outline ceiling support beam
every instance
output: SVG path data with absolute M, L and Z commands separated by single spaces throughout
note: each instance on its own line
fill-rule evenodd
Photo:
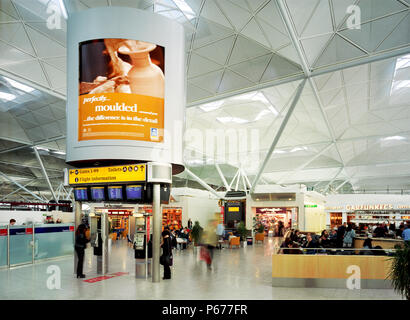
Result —
M 5 174 L 1 172 L 0 171 L 0 175 L 9 181 L 13 183 L 19 187 L 21 189 L 22 189 L 37 199 L 41 201 L 43 201 L 43 199 L 29 190 L 18 182 L 9 177 Z
M 327 191 L 328 189 L 337 178 L 344 169 L 344 167 L 341 167 L 337 174 L 334 177 L 324 188 L 323 191 L 323 193 Z
M 20 191 L 23 188 L 18 187 L 20 188 L 18 188 L 12 192 L 8 194 L 2 198 L 1 197 L 0 201 L 6 200 L 5 199 L 8 197 Z M 26 187 L 35 181 L 36 180 L 31 180 L 31 181 L 24 185 L 24 187 Z
M 331 143 L 328 145 L 313 157 L 309 159 L 309 160 L 299 167 L 294 170 L 290 175 L 286 176 L 284 176 L 277 181 L 276 184 L 280 184 L 287 178 L 293 177 L 296 174 L 302 170 L 311 163 L 319 157 L 324 153 L 330 149 L 330 148 L 335 144 Z
M 215 162 L 215 166 L 222 180 L 227 191 L 230 191 L 230 188 L 220 168 L 218 164 L 216 163 Z
M 44 176 L 46 180 L 53 197 L 53 198 L 57 203 L 58 201 L 58 200 L 53 189 L 47 173 L 40 155 L 36 147 L 33 148 L 33 149 L 38 161 L 40 165 Z
M 351 180 L 347 179 L 337 187 L 334 191 L 336 192 L 343 186 L 348 182 Z
M 205 182 L 192 172 L 187 168 L 185 168 L 185 172 L 189 175 L 195 180 L 202 186 L 214 195 L 219 199 L 223 198 L 212 188 Z
M 238 169 L 231 182 L 229 186 L 229 190 L 231 190 L 231 188 L 233 185 L 233 184 L 239 173 L 239 169 Z
M 299 84 L 296 93 L 290 106 L 273 141 L 270 147 L 262 165 L 259 170 L 252 184 L 252 188 L 250 191 L 252 194 L 266 166 L 269 161 L 284 130 L 298 102 L 305 85 L 306 79 Z
M 52 142 L 59 140 L 65 139 L 66 137 L 67 136 L 63 135 L 61 136 L 60 136 L 52 138 L 39 141 L 35 142 L 31 144 L 27 144 L 20 146 L 8 149 L 2 150 L 1 149 L 0 154 L 11 152 L 27 148 L 32 147 L 39 146 L 39 145 L 47 143 Z M 21 143 L 23 143 L 22 141 Z

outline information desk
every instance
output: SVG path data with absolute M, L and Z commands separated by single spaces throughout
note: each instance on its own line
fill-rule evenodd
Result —
M 355 276 L 360 277 L 360 289 L 388 289 L 392 288 L 390 280 L 386 280 L 391 264 L 390 257 L 384 256 L 359 256 L 351 255 L 347 256 L 339 255 L 304 255 L 276 254 L 272 256 L 272 287 L 297 287 L 301 288 L 306 287 L 331 288 L 347 288 L 347 281 L 349 277 Z M 347 268 L 355 265 L 353 272 Z M 356 273 L 360 271 L 360 275 Z
M 74 224 L 40 224 L 18 225 L 10 226 L 9 232 L 6 225 L 0 227 L 0 267 L 15 266 L 17 265 L 30 264 L 37 260 L 47 259 L 65 256 L 72 255 L 74 251 Z
M 379 238 L 370 238 L 372 241 L 372 247 L 380 246 L 383 249 L 394 249 L 395 244 L 396 245 L 400 245 L 402 248 L 404 245 L 404 241 L 400 239 Z M 354 240 L 354 248 L 363 248 L 363 244 L 367 237 L 355 237 Z

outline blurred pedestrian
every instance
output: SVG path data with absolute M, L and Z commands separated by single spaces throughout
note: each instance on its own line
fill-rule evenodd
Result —
M 163 280 L 170 279 L 171 279 L 171 271 L 170 266 L 172 266 L 173 262 L 172 249 L 172 245 L 169 230 L 164 230 L 162 233 L 162 240 L 161 245 L 162 251 L 163 249 L 162 255 L 160 258 L 160 262 L 164 267 L 164 273 Z

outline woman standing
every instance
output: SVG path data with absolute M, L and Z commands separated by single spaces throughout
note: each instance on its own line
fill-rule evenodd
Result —
M 90 240 L 86 238 L 86 233 L 87 229 L 85 225 L 84 224 L 80 224 L 77 229 L 76 233 L 75 242 L 75 250 L 77 254 L 78 258 L 77 271 L 77 278 L 85 278 L 85 276 L 83 273 L 83 268 L 84 256 L 86 245 Z
M 344 235 L 343 242 L 343 247 L 346 247 L 351 248 L 353 243 L 353 240 L 356 235 L 354 230 L 352 226 L 353 225 L 349 223 L 345 233 Z
M 162 238 L 161 248 L 164 250 L 160 259 L 161 264 L 163 264 L 164 268 L 164 273 L 163 280 L 167 279 L 171 279 L 171 271 L 170 267 L 172 264 L 172 245 L 170 236 L 170 232 L 168 230 L 164 230 L 162 233 L 163 240 Z

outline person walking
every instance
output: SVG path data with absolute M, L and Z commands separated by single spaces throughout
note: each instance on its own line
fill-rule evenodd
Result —
M 161 247 L 163 251 L 161 258 L 160 256 L 160 261 L 161 263 L 164 267 L 164 273 L 163 280 L 170 279 L 171 279 L 171 271 L 170 266 L 172 266 L 172 244 L 171 240 L 170 233 L 167 229 L 162 232 L 162 240 Z
M 78 258 L 77 271 L 77 278 L 85 278 L 85 276 L 83 273 L 83 269 L 84 257 L 86 245 L 90 240 L 86 238 L 86 233 L 87 229 L 85 225 L 84 224 L 80 224 L 77 229 L 75 239 L 75 250 L 77 254 Z

